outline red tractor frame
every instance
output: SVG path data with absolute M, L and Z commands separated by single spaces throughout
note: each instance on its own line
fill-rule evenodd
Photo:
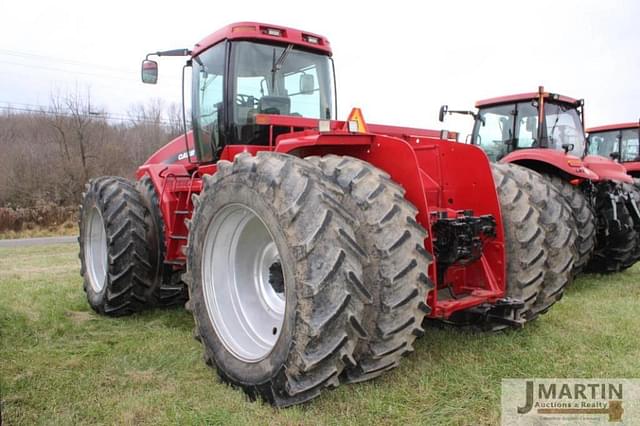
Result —
M 545 312 L 562 296 L 566 278 L 549 289 L 545 269 L 551 230 L 539 220 L 542 214 L 529 200 L 529 190 L 490 164 L 484 152 L 475 146 L 456 143 L 457 135 L 431 130 L 368 124 L 356 107 L 345 121 L 337 121 L 333 64 L 328 40 L 320 35 L 285 27 L 244 21 L 225 27 L 196 44 L 194 48 L 150 53 L 142 63 L 142 81 L 155 84 L 159 67 L 149 56 L 185 56 L 193 76 L 191 129 L 174 140 L 151 156 L 136 172 L 136 184 L 113 176 L 91 180 L 81 206 L 80 239 L 81 272 L 89 302 L 97 312 L 119 316 L 147 308 L 181 303 L 189 293 L 187 308 L 193 311 L 197 338 L 204 344 L 205 358 L 225 381 L 241 387 L 251 397 L 259 396 L 281 407 L 315 398 L 323 388 L 370 379 L 398 365 L 401 357 L 413 351 L 412 342 L 423 333 L 424 317 L 489 328 L 520 327 Z

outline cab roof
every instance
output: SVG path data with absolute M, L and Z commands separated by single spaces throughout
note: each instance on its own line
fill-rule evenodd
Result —
M 527 93 L 524 93 L 506 96 L 490 98 L 488 99 L 477 101 L 475 105 L 477 108 L 516 102 L 538 99 L 539 95 L 539 92 L 531 92 Z M 550 99 L 556 101 L 573 104 L 577 104 L 581 101 L 570 97 L 560 95 L 547 92 L 544 92 L 545 100 Z
M 630 122 L 628 123 L 623 123 L 606 125 L 594 127 L 586 129 L 586 132 L 591 133 L 602 132 L 606 131 L 621 130 L 629 129 L 640 128 L 640 122 Z
M 226 26 L 211 34 L 199 42 L 195 44 L 192 54 L 194 56 L 214 45 L 224 40 L 260 40 L 290 44 L 321 52 L 329 56 L 332 55 L 330 44 L 326 37 L 306 31 L 270 24 L 254 22 L 237 22 Z

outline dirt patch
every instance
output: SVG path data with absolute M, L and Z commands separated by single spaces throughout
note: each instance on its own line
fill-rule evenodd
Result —
M 85 311 L 66 311 L 65 316 L 71 320 L 74 324 L 79 325 L 91 320 L 95 320 L 97 318 L 92 313 Z

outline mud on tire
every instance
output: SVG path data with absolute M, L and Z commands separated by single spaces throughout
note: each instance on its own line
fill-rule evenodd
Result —
M 142 200 L 150 215 L 152 226 L 148 226 L 146 239 L 150 242 L 150 247 L 155 247 L 156 251 L 153 254 L 155 267 L 153 280 L 154 298 L 154 305 L 161 307 L 166 307 L 183 304 L 188 298 L 188 293 L 185 285 L 181 279 L 183 271 L 179 270 L 174 270 L 172 266 L 164 263 L 166 251 L 165 242 L 165 225 L 161 213 L 156 190 L 150 178 L 146 175 L 136 183 L 136 187 L 141 195 Z
M 533 310 L 535 314 L 545 313 L 554 303 L 562 298 L 566 286 L 572 282 L 574 263 L 577 258 L 577 249 L 576 245 L 577 233 L 577 228 L 574 216 L 567 202 L 557 189 L 540 174 L 529 169 L 513 164 L 502 164 L 501 166 L 525 190 L 530 200 L 538 209 L 540 216 L 540 221 L 545 231 L 544 248 L 547 253 L 545 277 Z
M 538 298 L 544 287 L 546 271 L 547 253 L 545 249 L 545 229 L 539 209 L 531 200 L 527 192 L 511 175 L 507 166 L 503 164 L 492 164 L 492 169 L 501 207 L 505 238 L 505 247 L 507 267 L 507 287 L 506 296 L 523 302 L 524 306 L 515 313 L 516 317 L 511 319 L 521 320 L 526 322 L 536 319 L 540 312 Z M 507 327 L 496 324 L 494 330 Z
M 262 152 L 253 157 L 247 154 L 237 155 L 233 162 L 220 161 L 215 175 L 205 177 L 202 194 L 193 197 L 195 207 L 190 229 L 187 272 L 184 277 L 190 288 L 190 303 L 196 323 L 196 336 L 203 343 L 205 362 L 216 369 L 223 381 L 241 388 L 251 398 L 259 397 L 277 406 L 286 406 L 306 401 L 319 395 L 322 389 L 337 386 L 343 368 L 355 365 L 353 354 L 357 342 L 366 336 L 362 320 L 369 295 L 363 285 L 362 263 L 367 256 L 356 241 L 353 229 L 358 223 L 342 206 L 343 193 L 334 185 L 328 185 L 320 170 L 304 160 L 284 154 Z M 219 267 L 218 260 L 227 258 L 226 243 L 225 236 L 235 233 L 217 233 L 243 209 L 263 235 L 266 229 L 277 251 L 277 262 L 271 250 L 267 282 L 282 301 L 281 327 L 273 327 L 275 339 L 267 344 L 255 346 L 255 355 L 246 355 L 254 347 L 251 339 L 243 346 L 238 340 L 248 338 L 249 334 L 235 333 L 235 344 L 223 327 L 234 329 L 234 324 L 220 315 L 225 307 L 214 297 L 226 297 L 217 290 L 225 287 L 233 289 L 245 282 L 242 278 L 247 252 L 253 245 L 242 243 L 241 218 L 236 226 L 240 247 L 229 254 L 236 261 Z M 249 321 L 250 310 L 239 309 L 239 320 Z M 225 266 L 231 275 L 214 275 L 212 271 L 222 271 Z M 242 299 L 229 296 L 239 306 L 244 307 Z M 235 280 L 223 280 L 225 276 L 233 276 Z M 261 338 L 268 342 L 268 333 Z M 266 288 L 265 295 L 272 291 Z
M 425 303 L 427 294 L 434 287 L 427 275 L 427 269 L 433 257 L 424 249 L 426 230 L 416 222 L 417 209 L 404 198 L 404 190 L 390 179 L 389 175 L 366 162 L 352 157 L 330 155 L 323 157 L 309 157 L 305 159 L 319 166 L 325 175 L 345 191 L 344 207 L 358 219 L 359 226 L 355 231 L 357 241 L 369 255 L 364 267 L 364 284 L 372 302 L 365 315 L 364 326 L 369 338 L 359 343 L 354 354 L 358 365 L 345 368 L 342 377 L 343 382 L 358 382 L 374 378 L 399 365 L 402 356 L 414 351 L 412 345 L 415 339 L 425 333 L 420 326 L 429 309 Z
M 153 279 L 155 267 L 155 246 L 145 238 L 151 225 L 149 213 L 133 183 L 125 179 L 117 177 L 101 177 L 92 180 L 87 184 L 80 209 L 79 237 L 81 269 L 80 273 L 84 280 L 84 287 L 90 306 L 98 313 L 113 316 L 126 315 L 156 306 L 155 301 Z

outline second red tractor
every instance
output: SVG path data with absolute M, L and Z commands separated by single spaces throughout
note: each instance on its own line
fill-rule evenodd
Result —
M 473 115 L 475 122 L 470 142 L 483 149 L 491 160 L 503 164 L 513 165 L 510 170 L 518 180 L 524 183 L 530 178 L 525 169 L 540 175 L 561 194 L 565 204 L 572 212 L 572 226 L 577 232 L 575 273 L 585 269 L 592 272 L 615 272 L 628 268 L 640 258 L 640 240 L 637 233 L 640 229 L 640 218 L 635 218 L 635 204 L 623 185 L 632 183 L 632 179 L 621 165 L 607 158 L 586 155 L 587 143 L 583 126 L 584 101 L 548 92 L 540 86 L 539 91 L 484 100 L 476 102 L 477 112 L 465 111 L 449 111 L 445 105 L 441 108 L 440 119 L 447 113 L 461 113 Z

